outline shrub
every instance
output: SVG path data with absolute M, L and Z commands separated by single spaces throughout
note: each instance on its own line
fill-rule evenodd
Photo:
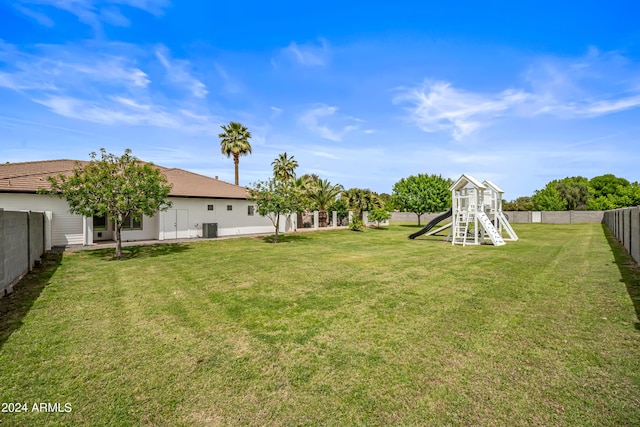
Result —
M 349 228 L 353 231 L 362 231 L 364 225 L 363 221 L 358 218 L 354 216 L 349 224 Z

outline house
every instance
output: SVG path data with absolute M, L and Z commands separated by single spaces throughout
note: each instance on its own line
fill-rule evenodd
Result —
M 274 226 L 268 218 L 258 215 L 256 205 L 247 199 L 248 192 L 246 188 L 177 168 L 167 168 L 156 165 L 172 186 L 169 197 L 172 207 L 151 217 L 144 216 L 140 221 L 127 220 L 122 231 L 122 241 L 160 240 L 267 233 L 274 232 Z M 70 173 L 80 165 L 88 163 L 65 159 L 55 160 L 0 164 L 0 210 L 26 210 L 44 212 L 47 219 L 45 226 L 48 242 L 47 246 L 90 245 L 95 242 L 115 239 L 113 225 L 103 217 L 88 218 L 69 213 L 69 206 L 65 200 L 55 196 L 36 193 L 39 188 L 49 188 L 47 177 Z M 295 218 L 291 219 L 281 230 L 295 229 Z

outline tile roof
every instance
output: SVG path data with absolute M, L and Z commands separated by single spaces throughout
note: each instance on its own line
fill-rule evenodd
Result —
M 56 176 L 60 174 L 70 175 L 74 169 L 87 163 L 86 161 L 63 159 L 61 160 L 54 160 L 0 164 L 0 192 L 34 193 L 40 188 L 48 188 L 49 184 L 47 180 L 47 176 Z M 167 179 L 172 186 L 170 196 L 178 197 L 223 198 L 245 199 L 248 192 L 246 188 L 213 178 L 176 168 L 167 168 L 156 165 Z

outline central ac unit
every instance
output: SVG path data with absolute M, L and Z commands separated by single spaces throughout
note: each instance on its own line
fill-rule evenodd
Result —
M 202 224 L 203 228 L 203 237 L 206 238 L 214 238 L 218 237 L 218 233 L 217 228 L 218 224 L 216 223 L 204 223 Z

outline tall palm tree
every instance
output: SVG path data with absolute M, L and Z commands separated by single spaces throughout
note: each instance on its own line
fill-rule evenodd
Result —
M 287 181 L 291 179 L 296 177 L 295 170 L 298 166 L 298 162 L 294 158 L 294 156 L 288 157 L 286 152 L 280 154 L 271 164 L 273 168 L 274 177 L 282 181 Z
M 235 184 L 239 186 L 239 175 L 238 171 L 239 157 L 242 155 L 246 155 L 252 153 L 252 148 L 249 142 L 251 135 L 247 128 L 240 123 L 231 121 L 228 125 L 221 125 L 221 128 L 225 131 L 218 135 L 221 140 L 220 142 L 222 154 L 227 156 L 228 158 L 233 156 L 235 169 Z
M 334 185 L 330 183 L 328 179 L 318 179 L 314 184 L 310 186 L 309 193 L 309 197 L 314 204 L 316 209 L 319 211 L 319 227 L 327 227 L 327 209 L 331 206 L 343 189 L 343 187 L 338 184 Z

